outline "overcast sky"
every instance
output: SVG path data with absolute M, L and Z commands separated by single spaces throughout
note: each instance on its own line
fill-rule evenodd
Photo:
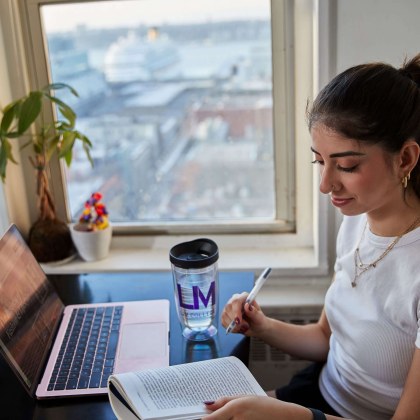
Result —
M 202 22 L 234 19 L 267 18 L 270 13 L 269 0 L 115 0 L 113 1 L 87 2 L 69 5 L 48 5 L 42 7 L 42 13 L 48 31 L 65 31 L 73 29 L 78 25 L 85 25 L 92 28 L 128 26 L 135 26 L 142 23 L 149 25 L 158 25 L 163 23 Z

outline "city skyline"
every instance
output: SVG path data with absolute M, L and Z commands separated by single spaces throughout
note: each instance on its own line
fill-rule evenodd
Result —
M 99 30 L 76 30 L 62 34 L 53 33 L 46 24 L 52 80 L 67 83 L 80 93 L 79 98 L 61 98 L 66 101 L 70 99 L 78 116 L 78 124 L 95 145 L 92 155 L 96 165 L 92 169 L 75 149 L 71 168 L 66 171 L 69 204 L 73 220 L 78 217 L 86 199 L 93 190 L 103 193 L 113 221 L 139 220 L 144 222 L 225 219 L 256 219 L 272 220 L 275 214 L 273 151 L 270 25 L 268 20 L 256 20 L 252 17 L 246 21 L 215 22 L 198 25 L 162 25 L 162 36 L 139 42 L 137 37 L 145 28 L 103 28 Z

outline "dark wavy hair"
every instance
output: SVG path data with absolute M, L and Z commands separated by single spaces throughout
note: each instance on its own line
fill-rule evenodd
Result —
M 405 61 L 399 70 L 385 63 L 371 63 L 352 67 L 339 74 L 321 90 L 314 102 L 307 110 L 307 118 L 309 129 L 319 123 L 347 138 L 379 145 L 389 152 L 397 153 L 408 139 L 413 139 L 420 145 L 420 53 L 411 59 Z M 411 173 L 411 183 L 416 194 L 420 198 L 420 161 Z

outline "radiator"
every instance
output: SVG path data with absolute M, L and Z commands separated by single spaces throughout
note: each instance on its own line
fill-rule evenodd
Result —
M 266 390 L 274 389 L 287 384 L 293 374 L 307 366 L 310 362 L 300 359 L 294 358 L 266 344 L 259 339 L 252 337 L 250 343 L 250 353 L 249 368 L 261 386 Z M 264 312 L 267 316 L 287 322 L 300 325 L 317 322 L 321 311 L 321 307 L 314 306 L 304 307 L 277 307 L 263 308 Z

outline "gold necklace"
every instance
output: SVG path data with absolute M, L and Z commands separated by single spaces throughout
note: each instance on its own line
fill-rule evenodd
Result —
M 411 231 L 418 225 L 420 221 L 420 216 L 408 227 L 408 229 L 398 236 L 392 241 L 381 255 L 374 261 L 370 263 L 363 263 L 360 254 L 360 245 L 364 237 L 368 222 L 366 221 L 361 237 L 357 246 L 354 252 L 354 258 L 355 272 L 353 280 L 351 284 L 353 288 L 357 286 L 357 281 L 360 276 L 371 268 L 375 268 L 380 261 L 389 253 L 403 236 Z

